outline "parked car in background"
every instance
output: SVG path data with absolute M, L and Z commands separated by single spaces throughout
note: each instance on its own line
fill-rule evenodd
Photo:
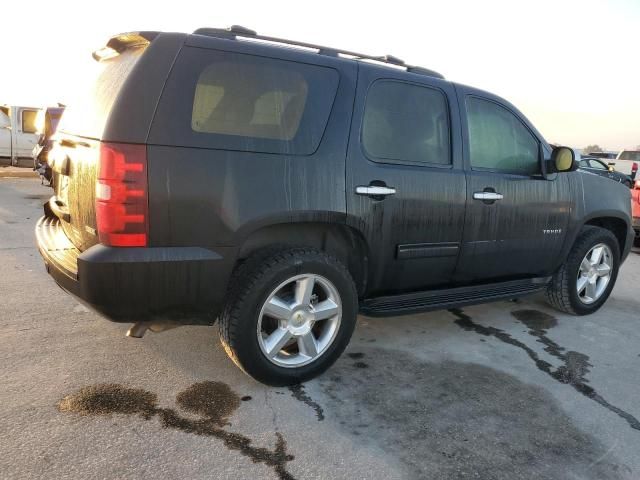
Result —
M 617 152 L 608 151 L 606 152 L 585 152 L 585 156 L 593 157 L 598 158 L 609 160 L 612 160 L 616 158 L 617 154 Z
M 41 108 L 18 106 L 12 106 L 2 105 L 0 108 L 0 158 L 6 159 L 5 162 L 11 165 L 18 165 L 21 159 L 32 159 L 32 151 L 39 138 L 37 131 L 36 120 Z
M 204 28 L 190 34 L 145 32 L 117 35 L 92 56 L 99 62 L 88 96 L 67 108 L 59 126 L 52 156 L 55 191 L 34 230 L 48 273 L 66 290 L 110 320 L 131 323 L 130 336 L 180 323 L 219 323 L 220 338 L 229 357 L 256 380 L 273 385 L 291 385 L 313 378 L 327 369 L 344 351 L 354 330 L 357 313 L 388 316 L 454 307 L 543 292 L 553 307 L 577 315 L 592 314 L 606 302 L 633 241 L 629 188 L 578 170 L 574 152 L 566 147 L 552 148 L 515 105 L 491 93 L 451 82 L 432 70 L 406 64 L 396 57 L 368 55 L 261 35 L 239 26 L 228 30 Z
M 634 245 L 640 248 L 640 179 L 635 181 L 634 188 L 631 193 L 632 193 L 632 222 L 633 228 L 635 232 L 635 240 Z
M 32 153 L 34 164 L 34 168 L 39 174 L 43 180 L 51 183 L 52 175 L 51 167 L 48 160 L 49 153 L 53 144 L 52 136 L 55 132 L 64 111 L 64 106 L 50 107 L 40 111 L 36 120 L 38 133 L 40 134 L 37 144 L 33 148 Z
M 612 165 L 609 165 L 600 159 L 594 157 L 582 156 L 579 162 L 579 169 L 590 172 L 613 180 L 623 184 L 629 188 L 633 187 L 633 181 L 630 176 L 616 171 Z
M 640 151 L 634 150 L 622 150 L 618 155 L 615 160 L 614 168 L 618 171 L 626 174 L 632 176 L 636 172 L 640 163 Z M 634 164 L 636 165 L 634 170 Z

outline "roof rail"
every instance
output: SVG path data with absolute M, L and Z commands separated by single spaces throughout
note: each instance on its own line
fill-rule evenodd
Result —
M 258 35 L 256 31 L 237 25 L 232 25 L 229 29 L 213 28 L 199 28 L 192 33 L 194 34 L 236 40 L 238 37 L 294 46 L 316 50 L 318 54 L 336 57 L 342 56 L 351 57 L 357 60 L 361 59 L 384 63 L 393 65 L 403 67 L 409 72 L 444 79 L 444 76 L 437 72 L 422 67 L 409 65 L 399 58 L 391 55 L 375 56 L 309 43 L 262 35 Z

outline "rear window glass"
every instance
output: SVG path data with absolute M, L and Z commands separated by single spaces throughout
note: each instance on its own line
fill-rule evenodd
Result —
M 196 48 L 184 47 L 165 88 L 159 109 L 154 120 L 150 141 L 176 145 L 242 151 L 304 155 L 311 154 L 317 149 L 326 127 L 338 86 L 339 75 L 336 70 L 326 67 L 251 55 Z
M 75 81 L 78 88 L 75 98 L 70 101 L 61 119 L 59 129 L 65 132 L 77 135 L 100 139 L 104 130 L 108 116 L 120 90 L 129 74 L 138 60 L 144 52 L 145 46 L 136 48 L 130 48 L 115 57 L 98 62 L 91 60 L 84 71 L 80 70 L 74 72 L 69 81 Z

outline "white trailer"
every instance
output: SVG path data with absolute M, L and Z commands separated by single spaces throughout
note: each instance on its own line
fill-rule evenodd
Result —
M 37 143 L 39 136 L 36 119 L 41 109 L 36 107 L 12 106 L 2 105 L 0 108 L 0 164 L 18 165 L 19 159 L 31 159 L 33 147 Z

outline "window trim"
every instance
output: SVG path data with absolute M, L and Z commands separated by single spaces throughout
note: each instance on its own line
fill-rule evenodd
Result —
M 543 142 L 532 130 L 522 118 L 520 114 L 508 106 L 494 99 L 475 94 L 466 94 L 464 101 L 464 112 L 466 132 L 464 132 L 468 162 L 468 165 L 471 171 L 485 172 L 502 174 L 527 178 L 537 178 L 544 175 L 544 171 L 542 163 L 543 156 L 542 151 Z M 473 167 L 471 160 L 470 147 L 469 120 L 467 108 L 467 102 L 469 98 L 474 98 L 492 103 L 506 110 L 514 116 L 536 141 L 538 145 L 538 160 L 539 172 L 532 174 L 525 173 L 521 171 L 496 169 L 495 168 Z
M 360 122 L 359 141 L 361 151 L 365 158 L 375 163 L 380 164 L 418 166 L 430 168 L 449 169 L 453 169 L 453 140 L 451 106 L 447 93 L 442 89 L 438 87 L 417 82 L 388 77 L 380 77 L 371 82 L 368 86 L 362 106 L 362 110 Z M 391 159 L 376 157 L 370 154 L 365 147 L 363 141 L 363 134 L 365 113 L 371 89 L 379 82 L 392 82 L 420 87 L 437 91 L 443 95 L 445 101 L 448 125 L 449 141 L 449 163 L 445 164 L 405 160 Z

